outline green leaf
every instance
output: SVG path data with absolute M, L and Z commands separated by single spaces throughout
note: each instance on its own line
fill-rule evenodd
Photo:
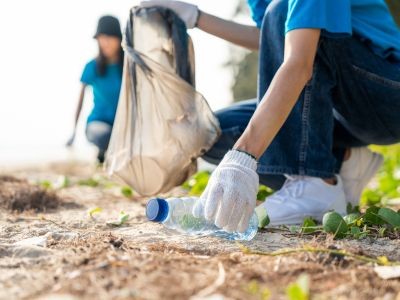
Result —
M 255 212 L 257 216 L 259 223 L 258 227 L 261 228 L 263 228 L 267 226 L 270 222 L 270 220 L 265 208 L 262 206 L 257 206 L 255 210 Z
M 188 191 L 188 194 L 194 196 L 200 196 L 204 191 L 208 183 L 210 176 L 210 172 L 206 171 L 202 171 L 197 173 L 191 177 L 184 183 L 183 182 L 182 188 L 183 188 Z
M 291 234 L 292 233 L 301 233 L 301 228 L 300 226 L 292 225 L 288 228 Z
M 117 227 L 122 225 L 128 221 L 129 219 L 129 214 L 127 214 L 123 211 L 121 211 L 117 220 L 111 220 L 106 222 L 107 225 L 111 226 L 115 226 Z
M 257 196 L 257 200 L 261 201 L 265 201 L 266 198 L 274 193 L 274 191 L 266 186 L 264 185 L 260 185 L 259 188 Z
M 355 223 L 356 223 L 356 222 L 360 217 L 361 216 L 360 213 L 351 213 L 347 215 L 344 218 L 345 221 L 347 225 L 351 225 Z
M 39 184 L 42 188 L 47 189 L 51 189 L 53 186 L 52 182 L 48 180 L 43 180 L 39 182 Z
M 58 177 L 57 181 L 54 186 L 58 189 L 65 188 L 69 187 L 71 184 L 71 183 L 70 179 L 66 176 L 63 175 Z
M 303 224 L 301 230 L 302 233 L 312 233 L 316 231 L 317 229 L 317 225 L 315 221 L 312 218 L 308 217 L 304 219 Z
M 85 186 L 95 187 L 99 186 L 99 181 L 97 179 L 93 178 L 86 178 L 88 179 L 83 179 L 78 181 L 78 185 Z
M 133 192 L 132 188 L 131 188 L 128 186 L 123 186 L 121 189 L 121 194 L 126 197 L 128 198 L 132 198 L 133 194 Z
M 360 231 L 362 230 L 358 227 L 354 226 L 350 228 L 350 232 L 353 237 L 357 239 L 361 239 L 368 235 L 368 232 L 364 231 Z
M 310 299 L 309 283 L 310 281 L 309 276 L 305 274 L 302 274 L 296 282 L 289 285 L 286 290 L 286 294 L 289 300 L 306 300 Z
M 348 230 L 348 227 L 341 215 L 336 212 L 329 212 L 324 215 L 323 220 L 323 228 L 325 232 L 334 234 L 335 237 L 340 238 L 344 237 Z
M 88 210 L 88 215 L 92 218 L 94 218 L 94 215 L 99 213 L 103 211 L 104 210 L 100 207 L 96 207 Z
M 380 208 L 378 212 L 378 215 L 387 223 L 393 226 L 394 227 L 400 227 L 400 215 L 398 214 L 393 210 L 389 208 Z
M 378 214 L 380 208 L 375 206 L 370 206 L 366 211 L 363 217 L 364 222 L 369 225 L 383 225 L 385 222 Z
M 378 232 L 379 237 L 384 237 L 385 236 L 386 228 L 385 227 L 381 227 L 380 229 L 379 227 L 379 234 Z
M 347 206 L 347 214 L 358 214 L 356 213 L 360 214 L 361 213 L 360 211 L 360 207 L 358 205 L 354 206 L 353 207 L 351 203 L 348 203 Z
M 271 293 L 268 288 L 262 287 L 259 284 L 256 280 L 253 280 L 249 282 L 245 288 L 246 291 L 250 294 L 254 296 L 257 296 L 257 298 L 262 300 L 266 300 L 270 299 Z

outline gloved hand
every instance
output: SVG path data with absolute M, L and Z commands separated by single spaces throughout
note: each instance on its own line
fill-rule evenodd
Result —
M 244 153 L 234 150 L 230 150 L 225 156 L 213 173 L 205 190 L 192 210 L 195 217 L 200 217 L 203 213 L 207 220 L 214 222 L 215 225 L 229 232 L 244 232 L 247 228 L 251 217 L 254 212 L 259 184 L 259 178 L 256 172 L 257 164 L 256 160 Z
M 180 1 L 164 0 L 147 0 L 145 1 L 141 1 L 140 6 L 143 7 L 152 7 L 157 6 L 164 7 L 170 9 L 176 13 L 185 23 L 187 28 L 190 29 L 195 27 L 199 16 L 199 8 L 195 5 Z

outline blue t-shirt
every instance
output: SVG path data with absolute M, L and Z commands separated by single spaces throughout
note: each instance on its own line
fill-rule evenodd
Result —
M 88 123 L 92 121 L 102 121 L 112 125 L 114 121 L 118 103 L 122 79 L 122 67 L 118 64 L 110 64 L 107 66 L 105 74 L 102 76 L 98 76 L 96 68 L 96 60 L 92 60 L 86 64 L 81 78 L 81 82 L 92 87 L 94 99 L 94 103 L 93 108 L 87 120 Z
M 353 35 L 370 45 L 373 52 L 382 57 L 389 60 L 400 64 L 400 30 L 394 21 L 384 0 L 288 0 L 289 6 L 286 24 L 286 32 L 296 29 L 305 28 L 317 28 L 322 29 L 322 34 L 332 36 Z M 252 16 L 258 27 L 260 27 L 267 7 L 273 0 L 247 0 L 252 12 Z

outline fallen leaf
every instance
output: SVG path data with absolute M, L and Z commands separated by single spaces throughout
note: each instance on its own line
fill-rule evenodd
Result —
M 89 210 L 88 209 L 88 214 L 93 220 L 94 216 L 92 215 L 102 212 L 103 209 L 100 207 L 96 207 L 94 208 L 93 208 Z
M 129 218 L 129 214 L 127 214 L 123 211 L 121 211 L 117 220 L 111 220 L 106 222 L 107 225 L 112 226 L 120 226 L 127 222 Z

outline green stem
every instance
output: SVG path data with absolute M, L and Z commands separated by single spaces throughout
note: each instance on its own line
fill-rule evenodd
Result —
M 284 249 L 272 252 L 265 252 L 251 249 L 247 247 L 242 244 L 238 243 L 240 248 L 243 253 L 248 254 L 267 256 L 273 257 L 293 254 L 300 253 L 323 253 L 333 255 L 337 255 L 350 258 L 367 263 L 374 263 L 380 265 L 389 265 L 391 266 L 396 265 L 400 265 L 400 262 L 392 262 L 384 263 L 376 258 L 372 258 L 367 256 L 359 255 L 348 252 L 345 250 L 339 250 L 323 248 L 308 247 L 300 248 Z

